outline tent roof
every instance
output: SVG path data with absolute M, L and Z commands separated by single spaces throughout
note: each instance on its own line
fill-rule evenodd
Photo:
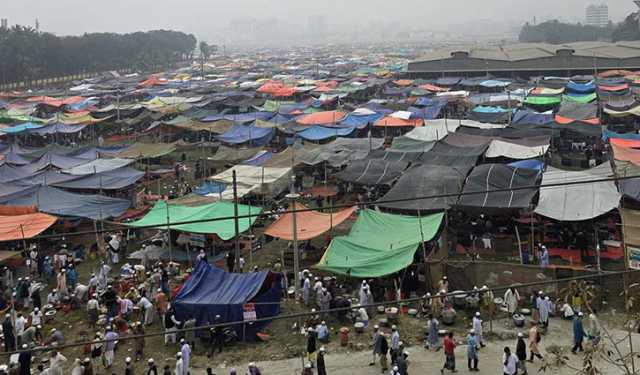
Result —
M 167 204 L 165 201 L 158 201 L 150 211 L 141 219 L 127 225 L 134 227 L 154 226 L 160 229 L 167 227 L 167 213 L 170 219 L 169 224 L 171 229 L 188 232 L 197 233 L 215 234 L 223 240 L 228 240 L 235 237 L 234 217 L 234 204 L 229 202 L 221 201 L 196 207 Z M 262 212 L 262 208 L 253 206 L 243 205 L 238 205 L 238 213 L 240 216 L 252 214 L 258 214 Z M 255 221 L 257 217 L 256 216 L 249 218 L 239 218 L 239 232 L 241 233 L 247 230 Z M 221 218 L 230 218 L 225 220 L 208 221 L 186 224 L 171 224 L 177 223 L 213 219 L 218 219 Z
M 47 186 L 40 186 L 34 189 L 31 189 L 20 195 L 1 199 L 0 203 L 12 206 L 36 206 L 40 211 L 60 216 L 81 217 L 97 220 L 103 220 L 107 218 L 121 216 L 129 207 L 131 203 L 127 200 L 108 197 L 101 195 L 94 195 L 76 194 L 68 192 L 55 188 Z
M 336 124 L 342 121 L 345 117 L 346 113 L 338 111 L 325 111 L 321 112 L 317 112 L 302 116 L 296 119 L 296 122 L 302 125 L 321 125 Z
M 52 226 L 57 220 L 57 218 L 53 216 L 41 213 L 31 213 L 33 214 L 28 214 L 12 216 L 0 216 L 0 241 L 9 241 L 33 238 Z
M 473 169 L 466 182 L 463 190 L 463 194 L 468 194 L 460 197 L 458 204 L 460 206 L 484 208 L 525 208 L 529 206 L 538 189 L 537 187 L 528 189 L 494 192 L 488 192 L 494 190 L 517 188 L 532 186 L 537 185 L 539 171 L 535 170 L 518 168 L 502 164 L 484 164 L 478 166 Z M 469 194 L 467 193 L 482 192 L 477 194 Z
M 408 266 L 413 261 L 414 253 L 421 242 L 432 240 L 437 233 L 444 214 L 436 214 L 420 218 L 416 217 L 389 214 L 367 209 L 361 212 L 349 235 L 337 237 L 332 241 L 316 268 L 323 270 L 360 278 L 379 277 L 391 274 Z
M 381 201 L 395 200 L 416 198 L 428 196 L 448 194 L 457 194 L 461 191 L 466 175 L 467 170 L 460 171 L 448 166 L 439 166 L 435 168 L 428 165 L 418 165 L 407 170 L 385 196 L 381 198 Z M 430 211 L 431 210 L 446 210 L 456 203 L 457 196 L 450 197 L 385 203 L 377 204 L 382 207 L 396 209 Z
M 539 201 L 535 212 L 543 216 L 562 221 L 579 221 L 591 219 L 608 212 L 618 207 L 621 196 L 612 180 L 603 182 L 549 187 L 541 187 Z M 596 180 L 612 177 L 613 172 L 608 162 L 594 168 L 583 171 L 567 171 L 550 167 L 543 173 L 542 185 Z
M 202 259 L 196 266 L 194 271 L 175 298 L 174 305 L 202 305 L 203 307 L 215 305 L 235 305 L 247 303 L 258 294 L 268 276 L 268 272 L 236 273 L 228 273 L 218 268 L 211 266 Z
M 352 207 L 333 213 L 324 213 L 316 211 L 307 211 L 296 213 L 297 231 L 296 229 L 297 240 L 309 240 L 319 236 L 344 222 L 348 218 L 355 212 L 356 207 Z M 293 218 L 293 213 L 287 213 L 282 215 L 265 230 L 264 234 L 289 241 L 293 240 L 293 228 L 292 224 Z M 296 207 L 297 210 L 305 210 L 307 207 L 297 202 Z

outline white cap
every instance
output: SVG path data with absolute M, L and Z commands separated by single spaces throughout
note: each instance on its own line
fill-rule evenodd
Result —
M 403 355 L 408 356 L 410 355 L 410 352 L 408 350 L 404 350 Z
M 176 355 L 177 358 L 181 358 L 182 356 L 181 352 L 177 352 Z
M 255 362 L 250 362 L 248 365 L 248 367 L 255 367 Z
M 130 363 L 132 360 L 132 358 L 130 357 L 126 357 L 125 361 L 126 363 Z
M 585 316 L 584 315 L 582 312 L 578 312 L 578 316 L 581 317 Z
M 311 367 L 311 363 L 308 362 L 305 364 L 305 368 L 310 369 Z
M 518 332 L 517 337 L 522 338 L 523 337 L 523 333 L 522 332 Z
M 484 290 L 488 289 L 488 286 L 487 285 L 483 285 L 481 289 L 485 289 Z
M 23 344 L 22 347 L 24 349 L 28 348 L 28 345 L 27 344 Z
M 393 371 L 399 371 L 399 368 L 396 366 L 394 366 L 393 369 Z
M 319 350 L 321 352 L 325 352 L 325 347 L 323 346 L 321 346 Z
M 475 334 L 475 330 L 473 329 L 472 329 L 468 332 L 471 334 Z
M 325 321 L 321 321 L 321 324 L 324 325 L 327 323 Z
M 479 311 L 475 313 L 476 318 L 477 317 L 480 317 L 481 315 Z
M 149 358 L 148 360 L 148 364 L 150 364 L 154 363 L 154 359 L 153 358 Z
M 374 329 L 379 329 L 379 326 L 378 325 L 374 325 Z
M 396 325 L 392 325 L 391 329 L 393 330 L 397 330 L 397 326 Z

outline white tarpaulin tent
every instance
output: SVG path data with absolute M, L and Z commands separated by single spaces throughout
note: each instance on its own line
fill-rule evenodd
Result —
M 538 205 L 535 212 L 543 216 L 562 221 L 579 221 L 591 219 L 606 213 L 618 207 L 621 196 L 613 181 L 548 187 L 543 185 L 577 182 L 582 181 L 589 182 L 595 180 L 609 178 L 614 174 L 608 162 L 594 168 L 583 171 L 567 171 L 550 167 L 544 172 Z
M 425 142 L 436 141 L 445 138 L 450 133 L 454 133 L 459 126 L 459 120 L 452 120 L 438 119 L 436 120 L 426 120 L 423 127 L 417 127 L 404 135 L 407 138 Z
M 235 170 L 238 192 L 238 196 L 246 195 L 250 192 L 274 196 L 279 194 L 289 187 L 291 179 L 291 167 L 283 168 L 254 166 L 250 165 L 237 165 L 225 171 L 209 178 L 209 180 L 226 184 L 229 187 L 224 191 L 228 194 L 223 194 L 223 199 L 228 198 L 224 195 L 232 194 L 233 174 Z
M 545 155 L 549 147 L 549 137 L 541 137 L 529 138 L 521 141 L 519 140 L 514 140 L 496 139 L 492 140 L 485 154 L 487 158 L 504 157 L 521 160 L 535 158 Z
M 75 175 L 87 175 L 111 171 L 120 168 L 124 167 L 133 163 L 135 161 L 132 159 L 113 158 L 109 159 L 97 159 L 84 164 L 79 165 L 62 171 L 64 173 Z

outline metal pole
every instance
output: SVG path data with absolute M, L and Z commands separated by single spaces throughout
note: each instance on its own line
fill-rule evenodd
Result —
M 298 301 L 300 297 L 300 285 L 299 268 L 300 270 L 299 261 L 299 252 L 297 236 L 297 223 L 296 204 L 299 194 L 294 193 L 292 189 L 292 193 L 288 194 L 286 198 L 289 198 L 291 207 L 290 208 L 292 216 L 292 237 L 293 241 L 294 261 L 294 267 L 293 271 L 294 273 L 295 293 L 295 297 Z
M 27 253 L 27 247 L 25 235 L 23 224 L 20 224 L 20 228 L 22 236 L 23 248 L 24 246 L 25 253 Z M 28 254 L 25 255 L 29 256 Z
M 236 177 L 236 172 L 234 169 L 232 172 L 233 195 L 234 203 L 234 216 L 235 238 L 234 237 L 235 245 L 235 263 L 234 267 L 236 272 L 240 271 L 239 270 L 240 248 L 239 236 L 240 230 L 239 231 L 238 206 L 237 184 Z
M 166 208 L 166 213 L 167 231 L 169 250 L 170 260 L 172 263 L 172 243 L 170 229 L 170 220 L 169 205 L 168 198 L 165 202 Z

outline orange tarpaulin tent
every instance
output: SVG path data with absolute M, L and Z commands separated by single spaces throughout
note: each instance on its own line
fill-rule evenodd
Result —
M 555 121 L 560 124 L 565 125 L 575 123 L 577 122 L 580 123 L 592 125 L 599 125 L 600 123 L 600 119 L 598 118 L 587 119 L 583 120 L 579 120 L 561 116 L 560 115 L 556 115 L 555 117 Z
M 309 114 L 296 119 L 296 122 L 302 125 L 319 125 L 334 124 L 341 121 L 346 115 L 346 113 L 338 111 L 323 111 Z
M 8 241 L 28 239 L 38 235 L 53 225 L 57 220 L 57 218 L 53 216 L 41 213 L 31 213 L 33 214 L 28 214 L 12 216 L 0 216 L 0 241 Z
M 640 140 L 625 139 L 619 138 L 609 138 L 609 140 L 610 144 L 629 148 L 640 148 Z
M 630 162 L 635 165 L 640 166 L 640 150 L 635 149 L 633 148 L 620 146 L 615 144 L 611 144 L 611 148 L 612 148 L 615 160 L 624 161 Z
M 374 126 L 381 127 L 419 127 L 423 125 L 424 121 L 423 119 L 405 119 L 388 116 L 380 119 L 375 122 Z
M 355 212 L 356 207 L 352 207 L 333 213 L 323 213 L 316 211 L 306 211 L 296 213 L 297 235 L 297 240 L 309 240 L 319 236 L 335 227 L 343 222 Z M 293 240 L 293 213 L 286 213 L 279 218 L 266 229 L 264 234 L 274 237 L 286 240 Z M 296 202 L 296 210 L 304 210 L 309 208 Z

